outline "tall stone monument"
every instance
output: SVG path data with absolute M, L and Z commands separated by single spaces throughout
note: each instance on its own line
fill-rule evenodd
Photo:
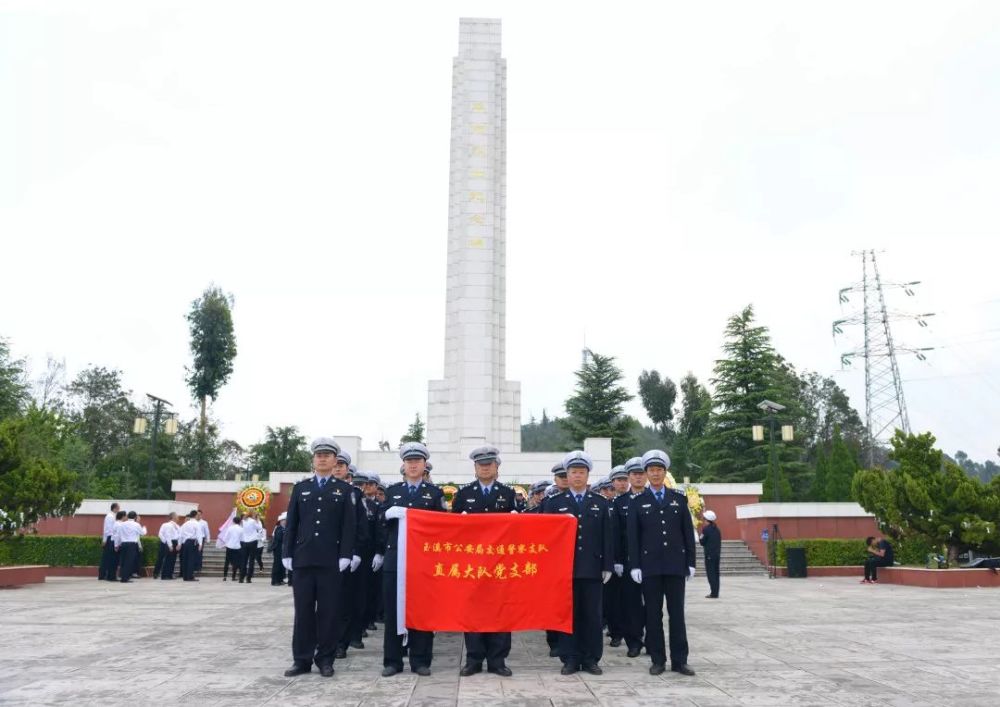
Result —
M 426 439 L 432 451 L 462 454 L 483 443 L 495 444 L 505 453 L 520 453 L 520 384 L 506 380 L 505 362 L 506 248 L 505 217 L 506 179 L 506 62 L 501 56 L 501 20 L 461 18 L 459 30 L 459 51 L 453 62 L 445 356 L 443 380 L 430 380 Z

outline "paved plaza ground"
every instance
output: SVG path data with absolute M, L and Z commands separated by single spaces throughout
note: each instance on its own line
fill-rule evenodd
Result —
M 160 704 L 405 705 L 680 705 L 996 705 L 1000 703 L 1000 597 L 998 590 L 946 590 L 862 585 L 850 578 L 807 579 L 724 578 L 722 600 L 705 600 L 706 584 L 700 575 L 688 587 L 688 628 L 694 679 L 669 672 L 657 677 L 648 675 L 649 658 L 628 659 L 623 648 L 605 648 L 604 676 L 560 676 L 558 660 L 548 657 L 542 632 L 515 633 L 509 664 L 515 673 L 510 679 L 484 674 L 459 679 L 461 636 L 441 633 L 435 643 L 434 675 L 421 679 L 411 673 L 381 679 L 381 629 L 367 640 L 367 647 L 336 663 L 336 677 L 326 680 L 315 672 L 292 680 L 281 676 L 290 663 L 291 590 L 267 585 L 266 581 L 247 586 L 205 578 L 197 584 L 140 580 L 128 586 L 81 579 L 50 579 L 46 584 L 0 592 L 0 704 Z

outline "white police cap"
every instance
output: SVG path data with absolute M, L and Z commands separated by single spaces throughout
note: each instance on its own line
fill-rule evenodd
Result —
M 402 445 L 399 451 L 399 455 L 401 459 L 405 460 L 409 458 L 420 458 L 425 460 L 429 460 L 430 454 L 426 446 L 419 442 L 409 442 Z
M 563 467 L 568 471 L 572 467 L 584 467 L 590 472 L 594 466 L 590 455 L 583 451 L 579 450 L 575 450 L 567 454 L 564 458 L 562 462 Z
M 379 474 L 375 472 L 371 471 L 367 471 L 365 474 L 368 482 L 376 483 L 377 485 L 381 485 L 381 479 Z
M 624 465 L 618 465 L 613 468 L 609 476 L 609 480 L 613 481 L 613 480 L 621 478 L 626 479 L 628 478 L 628 473 L 626 470 Z
M 498 448 L 491 445 L 487 445 L 478 447 L 470 452 L 469 457 L 474 463 L 486 463 L 494 461 L 499 465 L 501 461 Z
M 352 457 L 348 452 L 344 450 L 340 450 L 337 454 L 338 461 L 342 462 L 350 467 L 352 463 Z
M 433 464 L 429 461 L 428 460 L 425 464 L 425 473 L 430 473 L 433 469 Z
M 351 463 L 348 463 L 348 474 L 352 476 L 353 477 L 358 475 L 358 471 L 356 466 Z
M 549 486 L 545 490 L 545 496 L 550 497 L 560 493 L 560 489 L 554 484 Z
M 670 459 L 666 452 L 655 449 L 646 452 L 641 458 L 643 469 L 647 469 L 650 465 L 659 465 L 669 470 L 670 465 Z
M 278 516 L 277 520 L 279 521 L 284 520 L 287 518 L 287 512 L 283 512 Z
M 311 444 L 310 448 L 311 454 L 315 455 L 320 452 L 324 452 L 331 453 L 335 455 L 339 454 L 341 450 L 339 444 L 331 437 L 317 437 Z
M 637 456 L 628 459 L 624 464 L 624 468 L 627 473 L 638 472 L 644 471 L 642 460 L 642 457 Z
M 566 476 L 566 470 L 562 462 L 559 462 L 553 466 L 551 470 L 551 473 L 558 476 L 559 475 Z
M 538 481 L 532 484 L 529 490 L 529 494 L 533 495 L 537 493 L 545 491 L 551 484 L 549 482 L 542 480 L 544 481 Z

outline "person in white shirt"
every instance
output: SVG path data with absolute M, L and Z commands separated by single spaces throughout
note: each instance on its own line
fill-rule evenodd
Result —
M 194 576 L 197 561 L 201 548 L 202 529 L 196 517 L 197 511 L 191 511 L 180 530 L 181 558 L 181 573 L 184 581 L 198 581 Z
M 254 566 L 260 523 L 254 511 L 243 517 L 242 528 L 242 540 L 240 578 L 239 583 L 251 583 L 254 572 Z
M 235 515 L 232 519 L 231 525 L 227 528 L 223 534 L 223 539 L 225 547 L 225 557 L 223 573 L 223 579 L 225 582 L 231 566 L 232 580 L 235 581 L 237 572 L 241 566 L 240 561 L 242 546 L 242 538 L 243 530 L 241 525 L 242 519 L 240 515 Z
M 101 538 L 102 548 L 98 580 L 114 581 L 117 561 L 113 536 L 116 518 L 119 508 L 119 504 L 115 502 L 110 505 L 110 510 L 104 518 Z
M 204 520 L 202 510 L 197 510 L 196 520 L 198 521 L 201 531 L 201 544 L 197 559 L 196 568 L 197 573 L 202 571 L 204 549 L 210 541 L 210 528 L 208 522 Z
M 138 568 L 140 538 L 147 532 L 137 521 L 137 515 L 134 510 L 127 513 L 127 519 L 123 522 L 118 523 L 115 536 L 115 544 L 119 559 L 119 576 L 122 583 L 130 582 L 131 578 Z
M 171 512 L 167 521 L 162 524 L 159 530 L 158 535 L 160 541 L 159 552 L 153 574 L 154 578 L 174 580 L 174 572 L 179 545 L 180 529 L 176 522 L 177 516 L 176 512 Z
M 266 546 L 267 536 L 266 528 L 264 526 L 261 521 L 258 533 L 257 549 L 256 547 L 255 560 L 260 571 L 264 571 L 263 557 L 263 553 Z

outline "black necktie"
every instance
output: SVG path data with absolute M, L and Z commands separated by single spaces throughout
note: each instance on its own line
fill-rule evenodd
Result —
M 326 482 L 326 478 L 324 477 L 320 477 L 318 478 L 320 490 L 324 488 Z
M 409 486 L 409 494 L 411 498 L 415 496 L 417 491 L 417 487 L 415 486 Z
M 576 494 L 575 497 L 577 504 L 580 504 L 582 500 L 582 495 L 580 494 Z
M 491 490 L 487 487 L 482 487 L 482 490 L 484 498 L 488 497 Z
M 656 492 L 655 496 L 656 495 L 658 503 L 662 504 L 663 498 L 663 493 L 662 488 L 660 491 Z

